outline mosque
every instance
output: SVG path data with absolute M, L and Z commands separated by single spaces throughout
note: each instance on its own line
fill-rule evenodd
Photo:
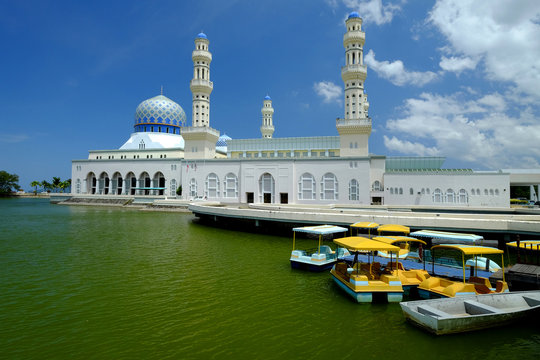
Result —
M 262 102 L 261 137 L 250 139 L 232 139 L 210 126 L 210 97 L 214 85 L 210 78 L 210 66 L 212 59 L 207 36 L 203 33 L 197 35 L 192 56 L 194 68 L 190 87 L 192 94 L 192 115 L 191 126 L 186 125 L 186 114 L 181 106 L 162 94 L 142 102 L 135 111 L 134 130 L 129 139 L 117 150 L 90 150 L 88 159 L 72 161 L 72 195 L 89 195 L 175 197 L 189 200 L 201 198 L 224 203 L 318 204 L 405 205 L 473 207 L 509 207 L 510 193 L 510 173 L 501 171 L 480 172 L 467 169 L 442 169 L 444 157 L 392 157 L 370 154 L 368 143 L 372 127 L 367 96 L 364 91 L 367 69 L 363 61 L 365 34 L 362 30 L 362 20 L 356 11 L 347 17 L 343 44 L 345 51 L 345 65 L 340 69 L 344 87 L 344 116 L 336 120 L 337 136 L 274 138 L 273 107 L 271 98 L 267 95 Z

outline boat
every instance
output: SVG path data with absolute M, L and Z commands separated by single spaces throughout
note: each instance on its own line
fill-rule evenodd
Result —
M 399 259 L 404 259 L 412 255 L 419 260 L 418 251 L 411 254 L 410 247 L 411 243 L 415 243 L 420 244 L 426 246 L 426 242 L 422 240 L 410 237 L 404 236 L 378 236 L 373 238 L 375 240 L 384 242 L 395 245 L 400 247 L 400 250 L 398 256 Z M 384 251 L 379 251 L 378 256 L 389 258 L 390 254 Z
M 338 253 L 331 249 L 330 246 L 322 244 L 324 235 L 325 236 L 342 233 L 346 233 L 348 229 L 343 227 L 328 225 L 320 225 L 316 226 L 309 226 L 293 228 L 293 248 L 290 259 L 291 267 L 294 268 L 305 269 L 318 272 L 330 269 L 335 264 L 338 257 L 345 256 L 350 254 L 346 249 L 340 248 Z M 296 232 L 314 235 L 318 237 L 318 248 L 302 249 L 296 249 Z
M 410 228 L 406 226 L 395 224 L 385 224 L 378 227 L 377 228 L 377 232 L 379 236 L 385 235 L 401 235 L 408 236 L 410 232 Z
M 480 269 L 484 269 L 487 271 L 492 272 L 496 272 L 500 270 L 501 268 L 496 262 L 491 260 L 488 258 L 479 256 L 475 256 L 475 257 L 466 261 L 466 266 L 469 267 L 476 267 Z
M 418 293 L 421 298 L 425 299 L 447 297 L 508 292 L 508 285 L 504 279 L 504 266 L 503 251 L 495 248 L 480 246 L 457 244 L 442 244 L 431 247 L 433 256 L 435 250 L 456 250 L 461 252 L 463 277 L 463 281 L 456 281 L 441 277 L 435 276 L 435 262 L 432 262 L 433 269 L 430 277 L 423 281 L 418 287 Z M 465 256 L 489 255 L 492 254 L 501 254 L 503 281 L 498 280 L 494 289 L 488 278 L 479 276 L 477 271 L 479 267 L 471 267 L 471 275 L 466 279 L 466 267 Z
M 451 298 L 412 301 L 399 303 L 407 320 L 416 325 L 432 333 L 439 335 L 465 332 L 505 325 L 540 313 L 540 290 L 529 291 L 478 295 L 473 295 Z
M 482 236 L 473 234 L 468 234 L 449 232 L 429 230 L 421 230 L 410 233 L 410 236 L 413 237 L 429 241 L 432 244 L 445 243 L 468 244 L 475 244 L 473 245 L 483 244 L 484 239 Z
M 338 260 L 331 270 L 331 274 L 335 283 L 356 301 L 360 303 L 365 303 L 372 302 L 374 298 L 385 301 L 392 302 L 400 302 L 403 298 L 403 288 L 399 277 L 392 273 L 392 270 L 387 266 L 383 268 L 380 262 L 371 261 L 372 255 L 377 251 L 383 250 L 396 254 L 399 252 L 399 247 L 363 237 L 354 236 L 356 237 L 349 237 L 334 239 L 334 243 L 341 247 L 345 248 L 354 255 L 354 259 L 351 264 L 345 260 Z M 365 252 L 369 253 L 367 262 L 363 262 L 359 260 L 359 255 Z
M 367 230 L 368 234 L 368 237 L 371 237 L 371 231 L 378 228 L 380 226 L 378 223 L 372 222 L 357 222 L 350 225 L 351 231 L 351 236 L 355 235 L 357 236 L 359 235 L 359 231 L 360 229 Z M 354 235 L 353 233 L 353 229 L 356 229 L 356 233 Z

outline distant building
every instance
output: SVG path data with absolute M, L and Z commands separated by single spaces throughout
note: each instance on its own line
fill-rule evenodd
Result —
M 193 78 L 190 83 L 192 94 L 192 126 L 186 126 L 186 115 L 182 107 L 162 94 L 142 102 L 135 111 L 134 132 L 126 143 L 117 150 L 90 150 L 88 159 L 72 161 L 72 190 L 75 195 L 80 194 L 175 196 L 179 186 L 183 187 L 182 198 L 189 199 L 200 196 L 213 200 L 230 203 L 247 202 L 261 203 L 332 204 L 367 204 L 481 207 L 508 207 L 510 194 L 510 174 L 501 171 L 485 172 L 442 168 L 444 157 L 390 157 L 370 154 L 368 143 L 373 123 L 368 114 L 369 104 L 363 87 L 368 72 L 362 58 L 365 34 L 362 30 L 362 20 L 355 11 L 348 16 L 343 42 L 346 60 L 341 72 L 344 85 L 344 116 L 336 120 L 337 136 L 275 138 L 272 100 L 268 95 L 263 99 L 261 137 L 250 139 L 233 139 L 210 127 L 210 96 L 214 87 L 210 77 L 210 64 L 212 60 L 207 36 L 202 33 L 197 35 L 192 56 L 194 67 Z

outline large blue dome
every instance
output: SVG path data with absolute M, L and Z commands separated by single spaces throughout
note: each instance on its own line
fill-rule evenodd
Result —
M 135 113 L 135 132 L 160 132 L 178 134 L 180 127 L 185 125 L 186 119 L 186 115 L 182 107 L 170 99 L 162 95 L 161 95 L 148 99 L 139 104 Z

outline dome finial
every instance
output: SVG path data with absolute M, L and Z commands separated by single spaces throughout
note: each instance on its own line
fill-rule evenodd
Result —
M 163 95 L 163 85 L 161 85 L 161 95 Z

